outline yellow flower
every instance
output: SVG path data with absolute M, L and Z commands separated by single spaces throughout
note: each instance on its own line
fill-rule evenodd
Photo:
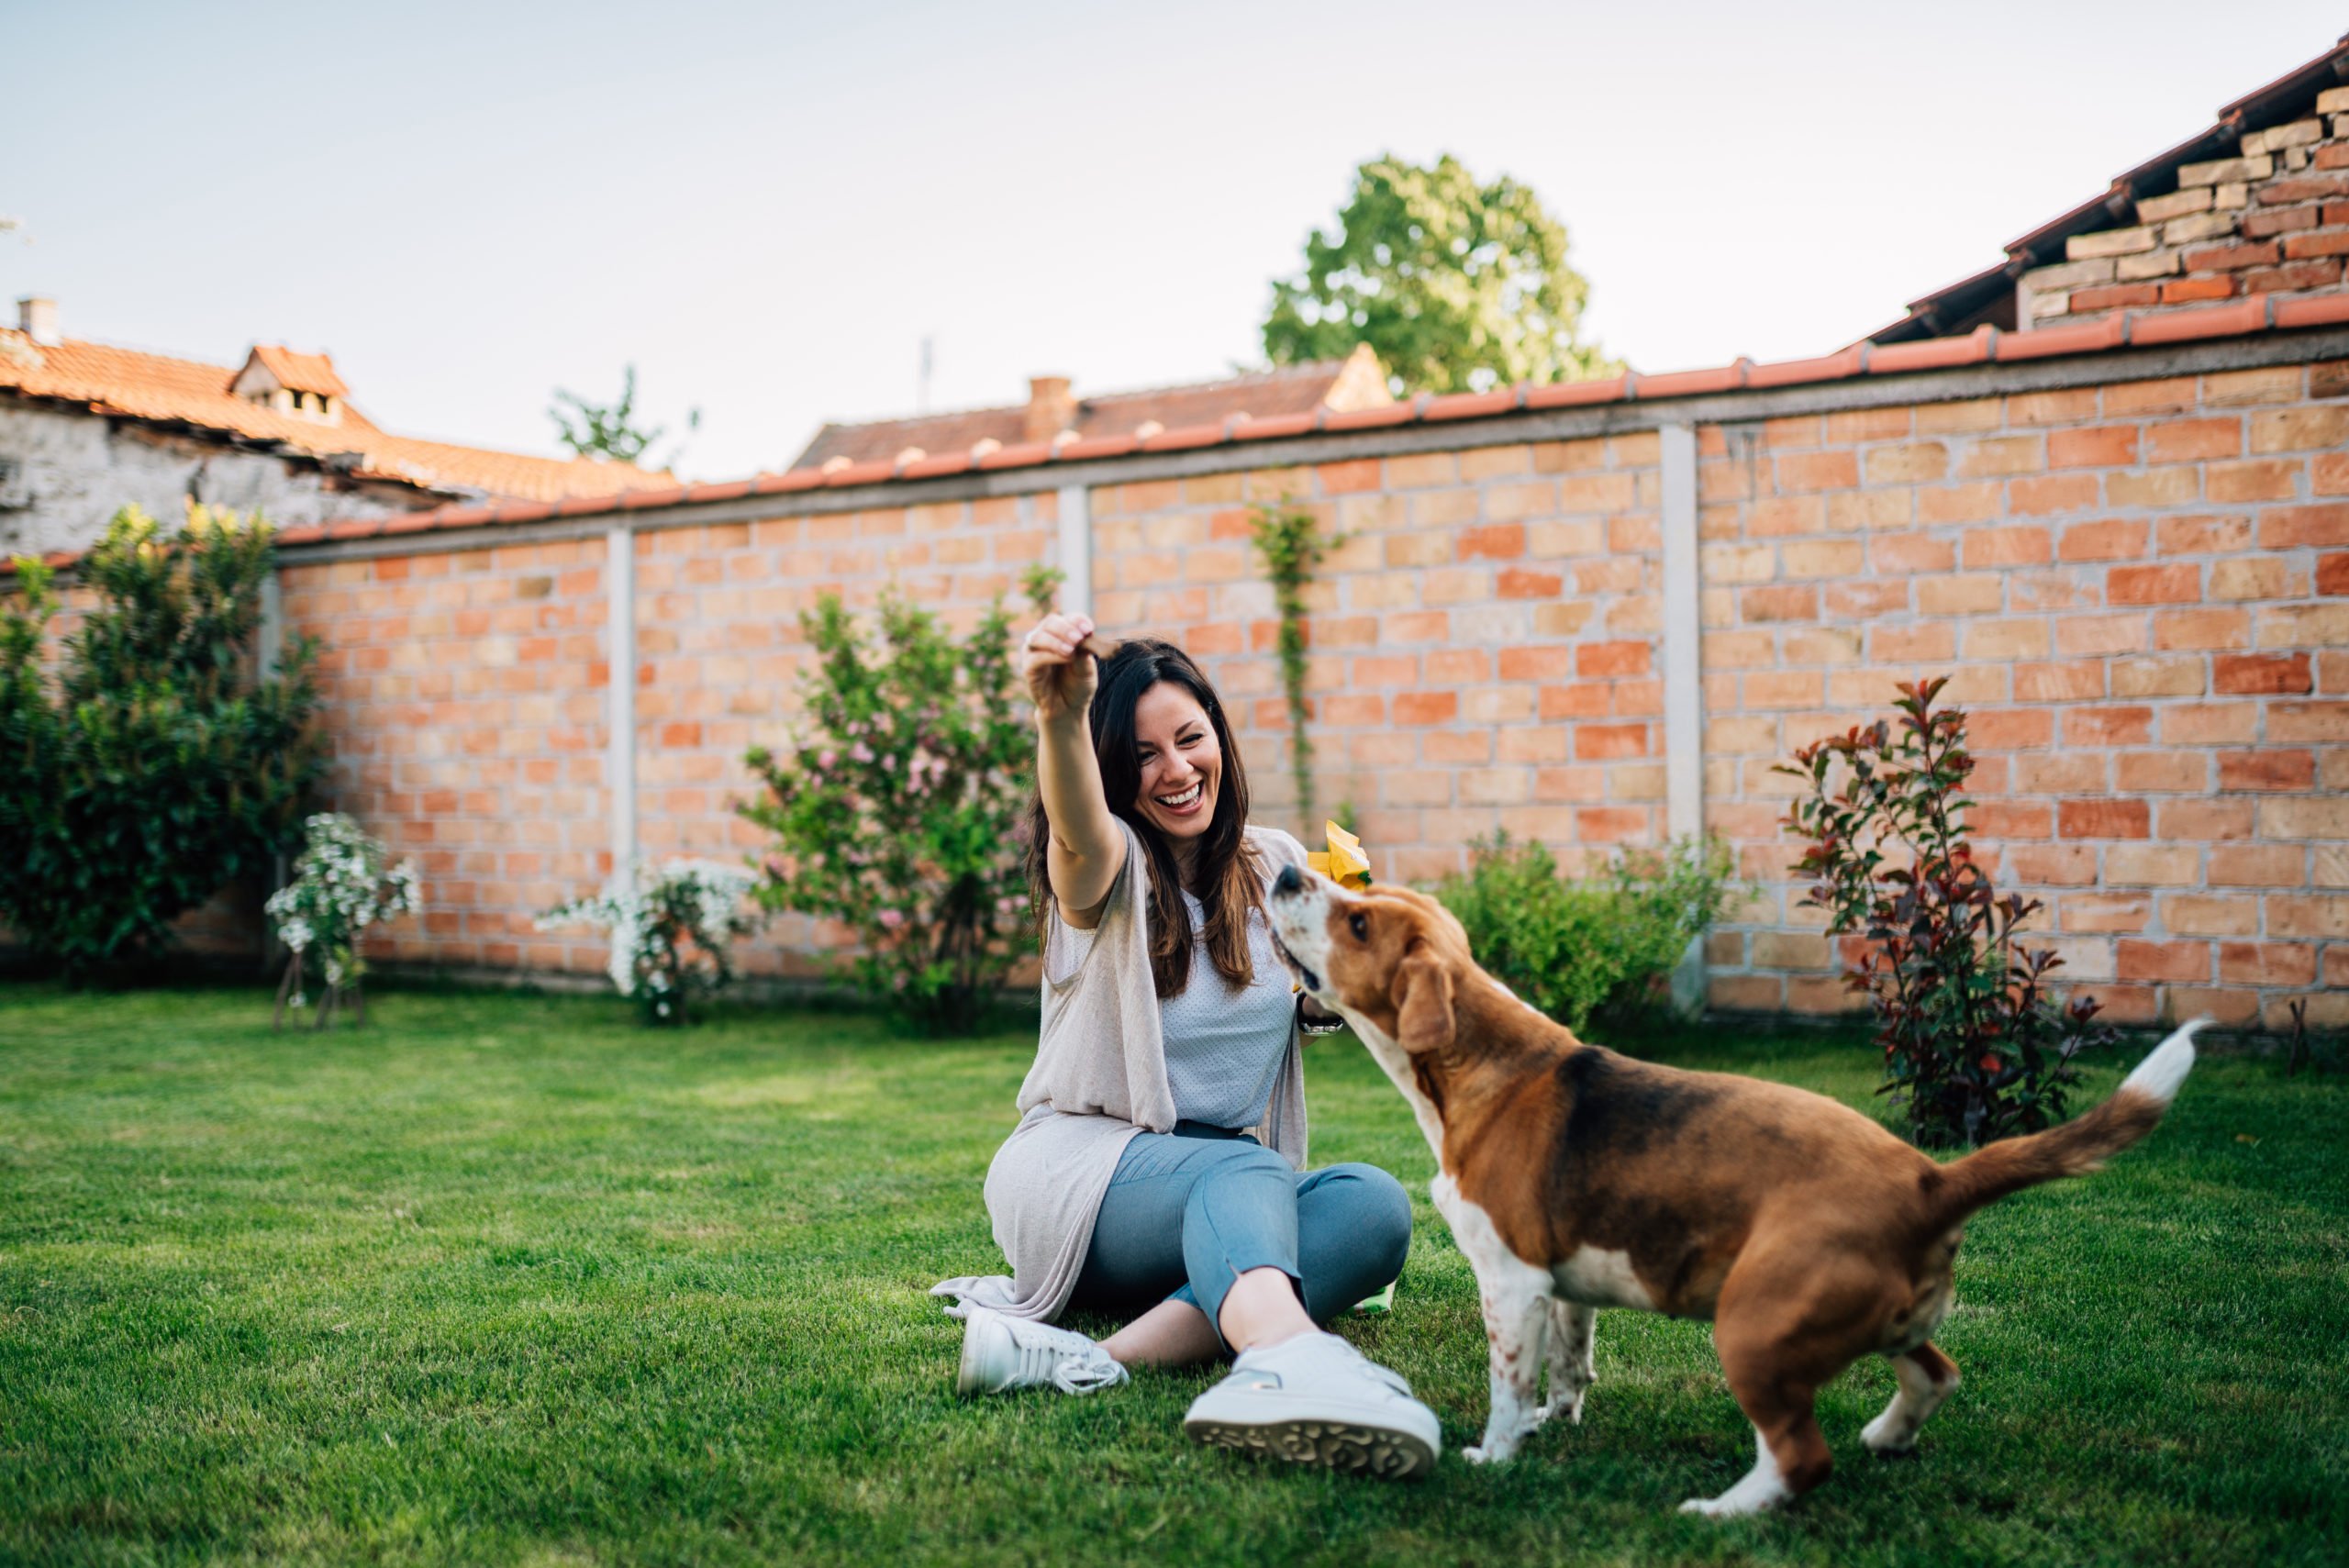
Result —
M 1368 861 L 1358 838 L 1331 822 L 1325 822 L 1327 851 L 1309 852 L 1308 858 L 1309 868 L 1348 888 L 1366 888 L 1370 884 Z

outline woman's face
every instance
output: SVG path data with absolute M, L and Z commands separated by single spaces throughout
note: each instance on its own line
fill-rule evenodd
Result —
M 1189 691 L 1174 682 L 1161 681 L 1147 688 L 1136 703 L 1134 721 L 1141 784 L 1137 811 L 1172 839 L 1188 839 L 1203 834 L 1212 822 L 1222 770 L 1219 745 L 1205 711 Z

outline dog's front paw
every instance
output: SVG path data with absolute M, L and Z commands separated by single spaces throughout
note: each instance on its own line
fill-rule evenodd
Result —
M 1482 1465 L 1506 1463 L 1512 1458 L 1518 1445 L 1515 1440 L 1488 1434 L 1481 1444 L 1463 1449 L 1463 1454 L 1469 1463 Z

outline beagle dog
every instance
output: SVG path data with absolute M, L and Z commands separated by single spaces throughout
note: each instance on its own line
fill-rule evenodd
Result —
M 1757 1433 L 1753 1470 L 1719 1496 L 1687 1500 L 1682 1510 L 1730 1517 L 1765 1510 L 1819 1486 L 1832 1462 L 1813 1415 L 1815 1392 L 1865 1354 L 1889 1359 L 1898 1391 L 1861 1438 L 1876 1453 L 1903 1452 L 1960 1380 L 1954 1363 L 1930 1340 L 1954 1299 L 1953 1266 L 1968 1217 L 1995 1199 L 2038 1183 L 2089 1171 L 2155 1126 L 2193 1063 L 2195 1022 L 2177 1030 L 2139 1065 L 2111 1098 L 2074 1121 L 1939 1164 L 1865 1116 L 1824 1096 L 1761 1080 L 1650 1064 L 1584 1043 L 1478 968 L 1459 922 L 1429 895 L 1386 885 L 1353 893 L 1292 866 L 1275 879 L 1271 922 L 1285 961 L 1307 993 L 1348 1021 L 1408 1101 L 1440 1164 L 1431 1193 L 1477 1277 L 1490 1351 L 1490 1413 L 1471 1462 L 1501 1462 L 1549 1416 L 1578 1419 L 1591 1378 L 1594 1309 L 1625 1306 L 1709 1321 L 1730 1389 Z M 1549 1402 L 1537 1396 L 1546 1358 Z

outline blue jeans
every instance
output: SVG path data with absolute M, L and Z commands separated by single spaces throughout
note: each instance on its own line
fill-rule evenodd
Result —
M 1220 1338 L 1219 1309 L 1238 1274 L 1257 1267 L 1276 1267 L 1289 1276 L 1311 1318 L 1323 1323 L 1396 1280 L 1408 1249 L 1410 1205 L 1398 1181 L 1375 1166 L 1353 1162 L 1297 1173 L 1282 1157 L 1248 1138 L 1184 1123 L 1172 1134 L 1140 1133 L 1129 1142 L 1105 1197 L 1071 1305 L 1115 1315 L 1129 1315 L 1167 1299 L 1186 1301 L 1204 1312 Z

